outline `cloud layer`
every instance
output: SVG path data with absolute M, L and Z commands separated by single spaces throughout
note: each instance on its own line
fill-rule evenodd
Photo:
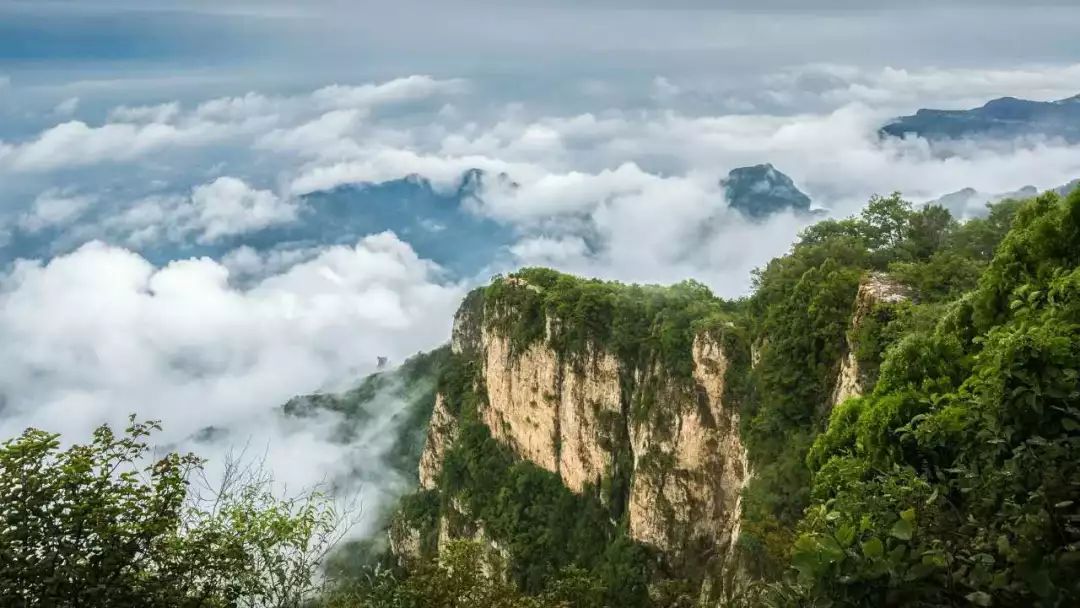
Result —
M 0 436 L 11 436 L 32 425 L 79 437 L 101 422 L 122 423 L 128 412 L 165 421 L 164 443 L 191 446 L 190 438 L 206 428 L 229 429 L 231 440 L 250 443 L 257 451 L 269 444 L 270 463 L 281 480 L 296 485 L 342 472 L 341 450 L 351 449 L 329 445 L 319 427 L 290 431 L 273 411 L 292 396 L 322 388 L 339 389 L 374 369 L 377 355 L 400 361 L 415 352 L 432 348 L 448 335 L 451 316 L 462 294 L 461 287 L 439 281 L 438 268 L 418 258 L 405 243 L 388 233 L 366 237 L 354 246 L 327 247 L 317 257 L 270 276 L 247 289 L 232 286 L 226 266 L 209 259 L 182 260 L 157 268 L 131 251 L 94 242 L 46 263 L 22 261 L 0 280 L 0 340 L 10 347 L 0 350 L 0 392 L 4 397 Z M 373 451 L 367 460 L 377 464 L 380 455 Z

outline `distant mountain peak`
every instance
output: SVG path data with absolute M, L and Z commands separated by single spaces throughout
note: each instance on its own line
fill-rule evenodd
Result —
M 727 177 L 720 182 L 730 206 L 752 218 L 759 219 L 785 210 L 808 211 L 812 200 L 797 188 L 792 179 L 769 163 L 755 165 L 736 168 L 730 171 Z
M 1007 96 L 990 100 L 978 108 L 959 110 L 920 109 L 912 115 L 895 118 L 883 126 L 878 132 L 884 137 L 902 137 L 908 135 L 922 137 L 931 141 L 975 137 L 1008 138 L 1038 136 L 1063 139 L 1070 142 L 1080 142 L 1080 95 L 1049 102 L 1028 100 Z

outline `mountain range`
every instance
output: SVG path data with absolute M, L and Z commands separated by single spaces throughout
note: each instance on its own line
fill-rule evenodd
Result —
M 920 109 L 913 115 L 898 117 L 882 127 L 879 132 L 882 136 L 902 137 L 911 135 L 931 140 L 957 139 L 978 137 L 1004 139 L 1023 137 L 1059 138 L 1071 143 L 1080 142 L 1080 95 L 1059 100 L 1044 102 L 1005 97 L 992 100 L 980 107 L 962 110 Z

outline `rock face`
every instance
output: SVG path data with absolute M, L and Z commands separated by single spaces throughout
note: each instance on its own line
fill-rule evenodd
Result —
M 749 479 L 746 453 L 738 434 L 738 414 L 723 406 L 724 378 L 728 363 L 719 342 L 705 335 L 697 335 L 693 345 L 695 390 L 690 394 L 669 383 L 661 389 L 662 402 L 678 404 L 673 417 L 654 418 L 632 428 L 631 436 L 634 458 L 634 471 L 630 499 L 629 517 L 631 536 L 670 555 L 679 555 L 693 541 L 707 540 L 724 552 L 738 536 L 741 513 L 740 492 Z
M 511 339 L 485 318 L 482 305 L 466 303 L 456 317 L 452 345 L 455 353 L 470 356 L 479 363 L 487 397 L 477 413 L 494 437 L 518 455 L 559 476 L 566 487 L 578 493 L 598 489 L 606 479 L 627 473 L 616 468 L 629 466 L 628 517 L 631 537 L 660 550 L 672 563 L 684 561 L 688 547 L 710 546 L 714 555 L 726 555 L 738 535 L 741 512 L 740 493 L 749 478 L 746 452 L 738 435 L 738 414 L 723 403 L 728 359 L 716 334 L 697 333 L 692 347 L 693 382 L 677 381 L 656 363 L 634 371 L 605 348 L 591 343 L 578 357 L 561 357 L 552 347 L 553 321 L 548 318 L 544 336 L 516 353 Z M 434 489 L 443 457 L 455 435 L 455 422 L 441 397 L 437 402 L 420 467 L 423 487 Z M 650 415 L 633 416 L 634 403 L 654 403 Z
M 868 386 L 864 373 L 860 368 L 856 355 L 857 346 L 852 339 L 867 317 L 881 304 L 890 304 L 904 301 L 910 299 L 910 290 L 905 286 L 880 273 L 871 273 L 863 279 L 857 292 L 845 352 L 841 362 L 833 394 L 829 404 L 831 408 L 848 399 L 861 395 L 872 387 Z
M 560 362 L 555 353 L 542 342 L 536 342 L 520 355 L 512 352 L 509 338 L 485 329 L 482 338 L 483 377 L 488 391 L 488 405 L 481 410 L 481 416 L 494 437 L 512 448 L 517 455 L 561 476 L 566 486 L 579 493 L 587 483 L 598 484 L 612 461 L 612 454 L 600 446 L 610 440 L 611 430 L 603 424 L 621 413 L 618 362 L 608 353 L 597 351 L 588 354 L 584 370 L 576 370 L 571 362 Z
M 419 478 L 420 486 L 426 490 L 432 490 L 437 488 L 438 475 L 441 470 L 447 448 L 455 439 L 457 432 L 457 422 L 455 417 L 449 412 L 443 395 L 436 394 L 434 407 L 419 465 Z

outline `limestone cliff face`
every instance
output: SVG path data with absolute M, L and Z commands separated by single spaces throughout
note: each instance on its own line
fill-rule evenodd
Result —
M 714 546 L 718 553 L 724 554 L 738 535 L 741 513 L 740 492 L 749 479 L 747 458 L 738 433 L 738 414 L 723 405 L 724 377 L 729 361 L 715 338 L 699 334 L 693 342 L 694 389 L 689 391 L 669 382 L 661 388 L 661 402 L 670 408 L 671 417 L 658 416 L 634 427 L 631 434 L 635 465 L 631 491 L 629 515 L 631 535 L 636 539 L 661 549 L 664 553 L 678 555 L 692 543 L 704 541 Z
M 559 475 L 567 487 L 579 492 L 589 483 L 598 484 L 613 460 L 610 449 L 612 416 L 619 418 L 621 414 L 618 361 L 609 353 L 592 348 L 585 358 L 584 369 L 576 369 L 571 362 L 563 361 L 542 341 L 535 342 L 519 355 L 512 352 L 509 338 L 487 328 L 482 331 L 481 352 L 488 403 L 479 413 L 494 437 L 512 448 L 517 455 Z
M 860 369 L 855 353 L 858 345 L 853 342 L 851 336 L 855 335 L 866 319 L 880 304 L 891 304 L 904 301 L 910 298 L 910 290 L 905 286 L 880 273 L 871 273 L 861 281 L 856 297 L 844 355 L 841 361 L 833 394 L 828 405 L 832 407 L 850 398 L 862 395 L 872 387 L 868 386 L 864 371 Z
M 689 548 L 707 546 L 711 555 L 726 555 L 738 535 L 741 510 L 739 495 L 749 477 L 746 454 L 738 434 L 738 414 L 723 402 L 728 359 L 716 334 L 699 333 L 692 342 L 693 382 L 678 381 L 656 362 L 636 370 L 600 345 L 591 344 L 575 357 L 562 357 L 551 347 L 554 320 L 548 319 L 543 337 L 516 352 L 512 341 L 482 314 L 483 307 L 463 306 L 455 321 L 453 350 L 478 360 L 487 398 L 477 412 L 496 440 L 510 447 L 516 455 L 558 475 L 569 489 L 579 493 L 600 487 L 604 480 L 622 474 L 631 482 L 626 508 L 632 538 L 658 549 L 673 562 L 683 562 Z M 439 398 L 420 467 L 420 479 L 425 488 L 434 488 L 444 453 L 454 437 L 454 421 Z M 647 414 L 634 414 L 644 402 L 650 404 Z M 615 469 L 631 467 L 629 473 Z
M 457 420 L 448 410 L 445 399 L 442 394 L 436 394 L 434 407 L 419 465 L 419 478 L 420 486 L 426 490 L 432 490 L 437 488 L 438 475 L 441 470 L 446 451 L 457 435 Z

